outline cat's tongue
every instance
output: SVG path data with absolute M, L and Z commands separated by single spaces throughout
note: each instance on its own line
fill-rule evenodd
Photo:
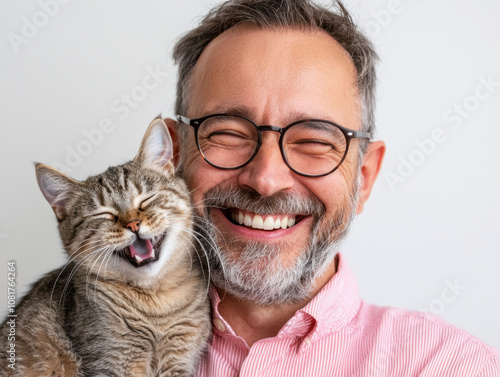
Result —
M 144 240 L 144 239 L 137 238 L 135 242 L 129 246 L 130 253 L 132 258 L 135 258 L 136 255 L 139 255 L 142 260 L 145 260 L 151 257 L 152 257 L 153 248 L 152 244 L 149 239 Z

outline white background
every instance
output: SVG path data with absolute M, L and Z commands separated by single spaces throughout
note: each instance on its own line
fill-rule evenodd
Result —
M 500 84 L 485 87 L 481 80 L 500 82 L 500 2 L 489 0 L 470 1 L 462 0 L 351 0 L 346 2 L 355 19 L 372 38 L 380 55 L 377 121 L 379 138 L 386 141 L 388 150 L 382 172 L 364 212 L 356 221 L 343 252 L 357 276 L 360 293 L 365 300 L 378 304 L 431 311 L 500 349 L 500 294 L 499 200 Z M 147 125 L 159 113 L 173 117 L 175 71 L 170 56 L 173 43 L 218 1 L 203 0 L 179 1 L 70 0 L 44 17 L 41 5 L 53 0 L 4 2 L 0 7 L 0 101 L 1 123 L 0 154 L 0 314 L 6 314 L 7 260 L 17 261 L 17 286 L 19 297 L 43 274 L 63 264 L 65 259 L 58 236 L 55 217 L 37 188 L 32 162 L 59 163 L 71 168 L 70 175 L 78 179 L 103 171 L 107 166 L 125 162 L 134 156 Z M 108 118 L 112 129 L 92 146 L 83 132 L 95 129 Z M 162 71 L 155 89 L 143 91 L 139 88 L 149 69 Z M 434 134 L 443 139 L 424 154 L 416 144 Z M 127 115 L 120 102 L 122 96 L 132 92 L 139 103 L 129 105 Z M 32 33 L 17 47 L 10 39 L 23 36 Z M 28 30 L 24 18 L 39 25 L 35 30 Z M 461 115 L 453 114 L 456 104 L 465 107 Z M 418 166 L 402 168 L 404 159 Z M 80 153 L 80 162 L 70 153 Z

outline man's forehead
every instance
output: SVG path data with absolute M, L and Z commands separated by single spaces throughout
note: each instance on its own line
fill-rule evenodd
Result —
M 282 28 L 266 29 L 247 24 L 241 24 L 225 32 L 211 42 L 201 55 L 196 65 L 191 78 L 189 110 L 194 109 L 190 116 L 201 116 L 233 108 L 238 113 L 257 121 L 262 112 L 272 108 L 281 123 L 307 118 L 323 118 L 354 128 L 358 126 L 358 120 L 351 116 L 345 117 L 330 113 L 329 109 L 340 109 L 343 114 L 359 114 L 359 107 L 356 69 L 350 57 L 340 44 L 325 32 L 318 30 L 286 29 Z
M 352 68 L 355 70 L 354 64 L 348 52 L 330 35 L 322 29 L 316 28 L 269 27 L 260 27 L 252 23 L 246 22 L 237 25 L 225 31 L 211 41 L 203 51 L 197 63 L 203 63 L 207 55 L 220 54 L 225 54 L 227 59 L 231 59 L 232 55 L 245 48 L 253 49 L 257 52 L 259 48 L 268 47 L 272 47 L 277 51 L 283 52 L 288 49 L 290 53 L 301 53 L 300 48 L 313 47 L 307 51 L 312 59 L 314 56 L 314 47 L 322 47 L 316 52 L 318 54 L 326 50 L 330 50 L 332 54 L 331 58 L 339 61 L 352 63 Z M 266 46 L 262 45 L 263 40 L 267 41 Z M 299 51 L 290 51 L 296 47 Z M 260 55 L 256 55 L 254 59 L 259 59 Z M 274 39 L 275 45 L 271 46 Z

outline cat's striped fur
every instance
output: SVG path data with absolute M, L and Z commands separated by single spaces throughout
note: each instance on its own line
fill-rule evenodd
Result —
M 205 348 L 210 329 L 209 301 L 206 295 L 207 287 L 194 246 L 191 204 L 188 191 L 183 181 L 175 176 L 172 162 L 172 144 L 166 127 L 161 119 L 157 119 L 149 126 L 136 158 L 127 164 L 110 168 L 102 174 L 78 182 L 45 165 L 36 164 L 37 178 L 42 192 L 51 205 L 58 219 L 61 239 L 69 256 L 68 264 L 39 280 L 17 308 L 16 331 L 16 370 L 9 368 L 6 354 L 8 326 L 5 321 L 1 328 L 0 351 L 0 375 L 31 376 L 117 376 L 192 376 Z

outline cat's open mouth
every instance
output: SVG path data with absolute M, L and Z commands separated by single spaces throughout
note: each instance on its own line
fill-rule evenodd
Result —
M 149 239 L 143 239 L 139 237 L 136 238 L 135 242 L 130 245 L 117 253 L 128 261 L 135 267 L 141 267 L 145 265 L 158 260 L 160 255 L 161 247 L 163 241 L 166 235 L 162 235 Z

